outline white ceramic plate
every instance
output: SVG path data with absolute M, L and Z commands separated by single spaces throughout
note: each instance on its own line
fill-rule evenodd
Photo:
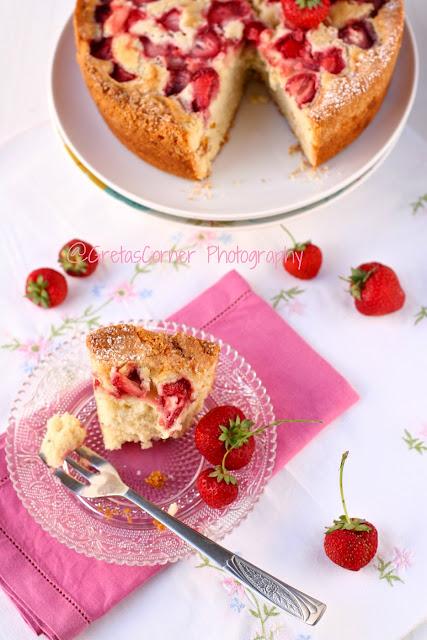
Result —
M 209 228 L 213 227 L 218 228 L 224 227 L 235 230 L 253 228 L 264 228 L 276 225 L 290 218 L 304 214 L 309 214 L 339 200 L 353 191 L 368 180 L 384 162 L 393 150 L 400 136 L 396 135 L 392 140 L 376 163 L 354 181 L 342 189 L 319 201 L 308 206 L 278 215 L 246 220 L 242 219 L 234 221 L 219 221 L 199 220 L 190 218 L 178 217 L 171 214 L 163 213 L 145 207 L 135 202 L 125 198 L 109 187 L 105 186 L 104 191 L 113 197 L 129 205 L 130 206 L 160 219 L 180 224 L 184 226 L 193 226 Z M 83 169 L 87 174 L 87 168 Z
M 202 220 L 233 221 L 264 218 L 310 207 L 341 191 L 368 172 L 400 134 L 406 122 L 415 97 L 418 74 L 418 58 L 414 36 L 410 26 L 406 25 L 403 45 L 392 82 L 383 106 L 371 126 L 349 147 L 328 163 L 327 170 L 314 177 L 304 173 L 291 180 L 290 175 L 297 169 L 302 157 L 289 155 L 288 148 L 296 142 L 284 119 L 272 103 L 254 104 L 249 95 L 260 92 L 260 85 L 250 85 L 242 102 L 228 142 L 215 161 L 209 187 L 201 187 L 197 183 L 169 175 L 140 160 L 125 148 L 111 133 L 99 114 L 83 82 L 76 62 L 71 20 L 69 19 L 58 41 L 53 58 L 51 78 L 51 103 L 53 119 L 63 139 L 79 160 L 98 178 L 122 196 L 144 206 L 177 216 Z

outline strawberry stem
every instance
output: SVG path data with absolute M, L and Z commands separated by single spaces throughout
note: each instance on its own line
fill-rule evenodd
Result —
M 322 420 L 300 419 L 281 419 L 268 424 L 258 428 L 253 431 L 249 432 L 249 437 L 254 436 L 271 427 L 274 427 L 284 423 L 322 423 Z M 226 474 L 227 470 L 225 466 L 225 462 L 228 455 L 232 450 L 236 448 L 241 446 L 241 442 L 238 441 L 229 448 L 227 450 L 223 457 L 221 464 L 222 473 Z
M 339 530 L 342 531 L 348 531 L 367 532 L 371 531 L 371 527 L 364 519 L 358 518 L 350 518 L 348 513 L 344 496 L 343 485 L 343 471 L 345 462 L 349 454 L 349 451 L 345 451 L 342 455 L 340 466 L 340 475 L 339 480 L 341 500 L 344 513 L 338 519 L 334 520 L 332 525 L 326 528 L 325 535 Z
M 221 469 L 223 474 L 225 475 L 227 471 L 226 467 L 225 466 L 225 461 L 228 455 L 237 445 L 235 444 L 236 445 L 232 445 L 226 452 L 223 457 L 221 464 Z
M 345 517 L 347 523 L 351 524 L 351 520 L 348 514 L 344 495 L 343 486 L 343 473 L 345 462 L 349 454 L 349 451 L 345 451 L 342 455 L 340 466 L 340 475 L 339 480 L 341 500 Z
M 320 4 L 321 0 L 296 0 L 297 6 L 301 9 L 313 9 L 317 7 Z
M 284 423 L 322 423 L 322 420 L 299 419 L 284 419 L 282 420 L 278 420 L 271 423 L 267 425 L 261 427 L 251 432 L 252 436 L 256 435 L 269 428 L 273 426 L 277 426 Z
M 282 224 L 280 226 L 285 233 L 289 236 L 295 247 L 297 246 L 297 243 L 294 237 L 288 229 Z
M 375 266 L 372 270 L 366 271 L 360 269 L 356 269 L 352 268 L 350 277 L 346 278 L 339 276 L 339 278 L 345 281 L 350 284 L 349 290 L 350 294 L 357 300 L 361 300 L 362 294 L 363 289 L 366 283 L 369 278 L 377 269 Z

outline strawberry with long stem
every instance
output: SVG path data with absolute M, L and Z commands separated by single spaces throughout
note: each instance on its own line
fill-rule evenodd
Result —
M 284 225 L 280 225 L 282 229 L 289 237 L 293 244 L 291 251 L 287 251 L 283 261 L 283 266 L 286 271 L 295 277 L 306 280 L 314 278 L 318 273 L 322 264 L 322 253 L 319 247 L 309 240 L 304 242 L 297 242 L 292 234 Z M 295 258 L 294 252 L 301 253 L 301 259 Z
M 344 513 L 326 530 L 324 541 L 324 548 L 327 556 L 336 564 L 342 567 L 353 571 L 357 571 L 368 564 L 376 554 L 378 543 L 378 534 L 376 528 L 369 522 L 361 518 L 352 518 L 349 516 L 343 490 L 343 476 L 344 466 L 349 454 L 347 450 L 342 456 L 340 465 L 339 482 L 341 502 Z

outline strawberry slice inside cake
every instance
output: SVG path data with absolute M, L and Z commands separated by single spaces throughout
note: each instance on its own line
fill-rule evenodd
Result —
M 200 411 L 213 384 L 219 349 L 218 345 L 180 333 L 173 335 L 151 332 L 141 327 L 127 324 L 104 327 L 89 334 L 87 340 L 94 380 L 94 393 L 100 425 L 106 449 L 118 449 L 126 442 L 140 442 L 143 448 L 149 448 L 154 440 L 180 437 L 190 427 L 196 414 Z

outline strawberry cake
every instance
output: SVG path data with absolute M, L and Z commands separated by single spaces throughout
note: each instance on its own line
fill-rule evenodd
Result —
M 401 43 L 404 21 L 404 0 L 194 0 L 77 0 L 75 27 L 78 62 L 89 90 L 108 126 L 131 151 L 161 169 L 190 179 L 203 179 L 210 173 L 212 161 L 225 140 L 241 98 L 248 72 L 256 72 L 266 83 L 274 100 L 294 132 L 309 162 L 315 167 L 331 158 L 353 141 L 371 121 L 381 105 L 391 78 Z
M 191 425 L 196 414 L 201 410 L 213 384 L 220 346 L 182 333 L 172 335 L 148 331 L 142 327 L 129 324 L 123 324 L 100 328 L 88 335 L 87 341 L 94 381 L 94 393 L 100 425 L 106 450 L 120 449 L 124 442 L 140 442 L 142 448 L 150 448 L 153 440 L 175 438 L 184 434 Z

